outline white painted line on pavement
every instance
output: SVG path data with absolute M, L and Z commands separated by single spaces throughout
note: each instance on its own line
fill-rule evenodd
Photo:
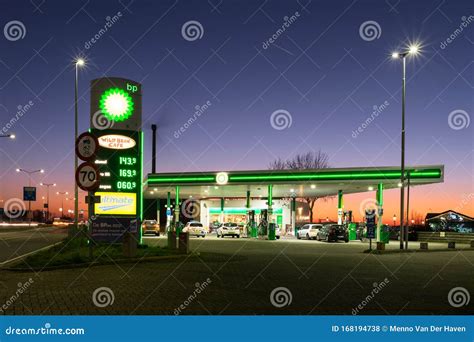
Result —
M 7 264 L 17 260 L 28 256 L 32 254 L 34 254 L 43 250 L 51 248 L 63 242 L 61 241 L 55 243 L 41 248 L 30 252 L 19 256 L 2 262 L 0 262 L 0 266 L 4 266 Z

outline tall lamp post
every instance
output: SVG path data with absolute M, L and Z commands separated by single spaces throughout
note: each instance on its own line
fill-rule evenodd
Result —
M 46 221 L 49 221 L 49 187 L 52 186 L 56 186 L 56 183 L 40 183 L 41 186 L 45 186 L 47 187 L 47 191 L 46 206 L 47 206 Z
M 417 55 L 419 48 L 417 45 L 412 45 L 405 51 L 401 53 L 396 52 L 392 53 L 392 58 L 402 60 L 402 97 L 401 140 L 401 181 L 400 204 L 400 249 L 404 249 L 404 237 L 406 240 L 406 248 L 407 246 L 408 236 L 404 236 L 409 234 L 406 234 L 404 226 L 404 206 L 405 170 L 405 108 L 406 86 L 406 57 L 410 55 Z
M 74 146 L 78 136 L 78 69 L 86 64 L 83 58 L 78 58 L 75 62 L 75 85 L 74 106 L 75 110 L 74 133 L 75 131 L 74 138 Z M 78 206 L 79 208 L 78 199 L 78 187 L 74 178 L 74 225 L 70 228 L 74 231 L 77 227 L 78 223 Z M 74 170 L 76 170 L 78 166 L 78 158 L 76 154 L 74 157 Z M 73 231 L 69 231 L 71 237 L 73 235 Z
M 63 196 L 70 194 L 67 192 L 59 192 L 59 191 L 55 193 L 58 195 L 62 195 L 61 206 L 61 214 L 63 217 L 64 213 L 64 199 L 65 197 Z M 66 199 L 67 201 L 67 198 Z
M 44 173 L 44 170 L 42 169 L 32 170 L 28 170 L 20 168 L 18 168 L 17 167 L 16 172 L 22 172 L 27 174 L 28 176 L 28 186 L 31 187 L 31 175 L 37 173 Z M 29 199 L 28 204 L 28 215 L 31 215 L 31 202 Z M 31 222 L 31 217 L 29 220 L 30 224 Z

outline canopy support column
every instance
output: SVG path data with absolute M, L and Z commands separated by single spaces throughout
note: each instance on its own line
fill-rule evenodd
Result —
M 343 201 L 343 192 L 344 191 L 340 190 L 338 192 L 338 225 L 342 225 L 343 223 L 343 210 L 344 206 Z
M 380 242 L 382 241 L 381 236 L 381 234 L 383 223 L 382 224 L 383 218 L 383 192 L 384 186 L 383 188 L 383 183 L 379 183 L 378 186 L 376 194 L 377 214 L 376 242 Z

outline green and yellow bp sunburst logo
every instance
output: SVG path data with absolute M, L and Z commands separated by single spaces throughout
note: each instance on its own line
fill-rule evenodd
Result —
M 106 91 L 102 94 L 99 102 L 99 106 L 103 114 L 110 120 L 117 122 L 124 121 L 132 115 L 134 107 L 133 99 L 127 92 L 122 89 L 118 88 L 111 88 Z

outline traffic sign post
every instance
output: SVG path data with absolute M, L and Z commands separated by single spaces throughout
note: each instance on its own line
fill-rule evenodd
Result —
M 89 162 L 85 162 L 79 165 L 75 175 L 77 184 L 82 190 L 90 192 L 98 189 L 100 182 L 100 175 L 98 170 L 96 166 Z
M 95 136 L 88 132 L 83 132 L 77 139 L 75 148 L 77 157 L 84 161 L 91 161 L 95 156 L 97 151 L 98 145 L 98 141 Z

